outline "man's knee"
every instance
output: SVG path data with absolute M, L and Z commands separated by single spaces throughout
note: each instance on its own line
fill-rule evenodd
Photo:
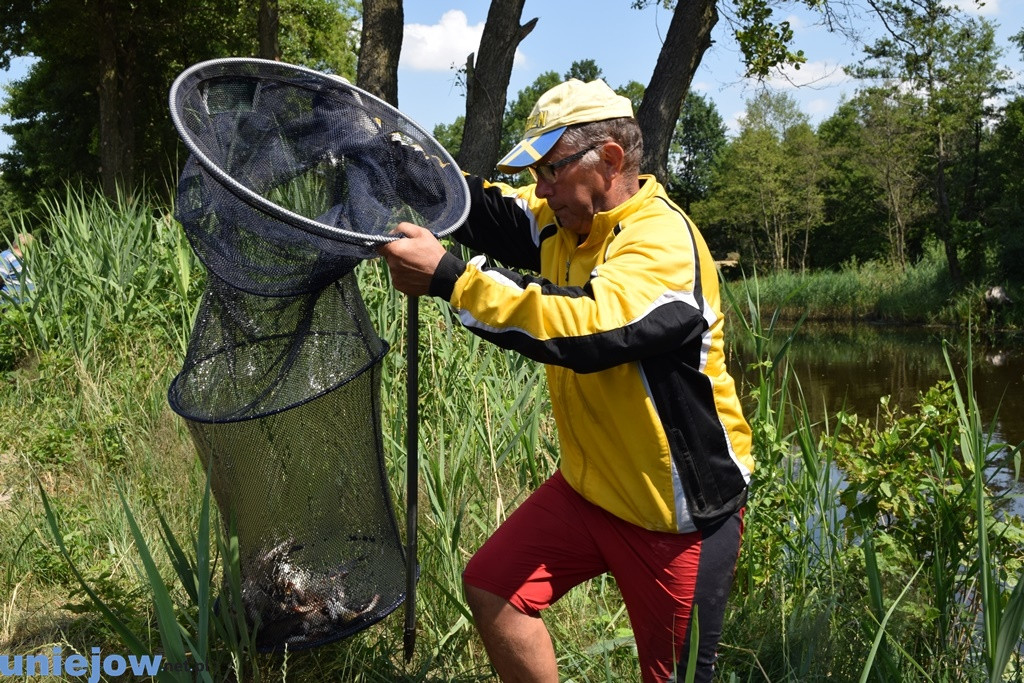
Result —
M 476 621 L 486 620 L 491 621 L 509 604 L 507 600 L 491 592 L 463 581 L 463 590 L 466 601 Z

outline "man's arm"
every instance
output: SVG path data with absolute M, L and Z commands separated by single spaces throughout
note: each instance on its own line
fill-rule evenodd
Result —
M 578 372 L 592 372 L 696 343 L 710 324 L 685 275 L 693 272 L 695 264 L 677 250 L 657 241 L 654 249 L 628 249 L 601 267 L 597 275 L 583 287 L 559 287 L 543 279 L 474 262 L 469 265 L 446 251 L 428 231 L 405 223 L 399 229 L 406 237 L 379 248 L 390 266 L 395 287 L 408 294 L 441 296 L 458 307 L 461 323 L 476 335 L 541 362 L 568 367 Z

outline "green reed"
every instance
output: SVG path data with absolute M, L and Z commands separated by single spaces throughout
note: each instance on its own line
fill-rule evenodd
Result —
M 941 323 L 961 327 L 971 313 L 977 321 L 984 313 L 983 295 L 984 287 L 973 287 L 957 295 L 948 276 L 942 251 L 930 248 L 921 261 L 901 269 L 884 262 L 851 263 L 836 271 L 759 273 L 757 279 L 760 298 L 767 309 L 777 309 L 783 318 L 792 320 L 804 315 L 813 320 L 855 321 L 865 319 L 894 321 L 908 323 Z
M 102 344 L 137 334 L 142 329 L 162 330 L 182 353 L 201 282 L 198 264 L 180 227 L 171 218 L 169 211 L 155 208 L 143 198 L 122 196 L 115 200 L 69 188 L 64 198 L 43 200 L 40 222 L 44 227 L 24 259 L 25 274 L 36 286 L 30 297 L 3 312 L 12 334 L 11 343 L 18 347 L 7 352 L 13 355 L 26 351 L 42 352 L 57 347 L 68 347 L 75 356 L 89 363 Z M 27 230 L 23 216 L 21 229 Z
M 1020 519 L 1005 514 L 996 522 L 999 499 L 991 490 L 988 463 L 995 453 L 1009 449 L 1019 459 L 1019 448 L 987 441 L 992 430 L 980 422 L 970 383 L 964 390 L 956 377 L 962 373 L 949 362 L 950 381 L 920 395 L 915 411 L 903 411 L 881 396 L 879 415 L 873 422 L 843 412 L 811 425 L 805 396 L 791 379 L 786 356 L 794 331 L 774 333 L 779 314 L 764 315 L 747 282 L 746 307 L 737 306 L 737 296 L 726 290 L 747 345 L 756 349 L 751 376 L 756 383 L 743 391 L 755 405 L 751 414 L 758 468 L 754 474 L 734 604 L 739 614 L 725 626 L 723 670 L 744 671 L 750 680 L 1000 680 L 1007 670 L 1019 677 L 1021 551 L 1024 541 Z
M 461 594 L 461 568 L 486 537 L 557 465 L 557 442 L 542 369 L 467 334 L 442 302 L 422 301 L 419 324 L 420 569 L 417 652 L 408 666 L 402 659 L 402 621 L 396 615 L 342 642 L 284 657 L 251 654 L 242 625 L 221 622 L 208 608 L 218 588 L 230 597 L 231 544 L 204 497 L 205 476 L 184 427 L 166 404 L 165 391 L 179 364 L 203 277 L 176 226 L 172 235 L 162 212 L 125 199 L 125 206 L 73 194 L 51 208 L 56 226 L 29 262 L 42 291 L 31 316 L 16 312 L 20 357 L 0 383 L 0 637 L 10 652 L 42 651 L 54 642 L 82 652 L 97 644 L 110 651 L 136 646 L 216 663 L 214 678 L 377 681 L 483 681 L 493 676 Z M 727 287 L 730 340 L 748 336 L 756 370 L 741 391 L 754 433 L 756 462 L 736 582 L 720 647 L 719 679 L 741 681 L 876 680 L 1021 680 L 1020 635 L 1024 612 L 1021 523 L 1004 512 L 985 477 L 994 449 L 1020 451 L 988 442 L 968 385 L 952 382 L 922 394 L 915 409 L 902 411 L 884 401 L 872 420 L 841 413 L 813 424 L 806 397 L 787 366 L 797 324 L 783 322 L 803 290 L 766 295 L 761 279 Z M 638 680 L 630 627 L 613 580 L 603 576 L 569 593 L 547 616 L 565 679 Z M 384 358 L 382 419 L 388 470 L 397 512 L 405 515 L 406 300 L 392 289 L 384 265 L 373 260 L 358 266 L 359 283 L 375 326 L 393 348 Z M 123 629 L 104 618 L 101 602 L 121 620 Z M 85 594 L 76 571 L 96 596 Z

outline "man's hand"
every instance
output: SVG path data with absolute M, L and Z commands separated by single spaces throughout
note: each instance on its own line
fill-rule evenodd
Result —
M 409 296 L 420 296 L 428 294 L 431 281 L 438 264 L 446 252 L 445 248 L 429 230 L 407 222 L 397 224 L 396 232 L 401 233 L 404 237 L 378 247 L 378 251 L 387 262 L 395 288 Z

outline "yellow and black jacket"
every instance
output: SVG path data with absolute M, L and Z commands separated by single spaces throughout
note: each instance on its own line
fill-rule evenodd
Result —
M 466 263 L 449 253 L 442 260 L 431 285 L 431 294 L 446 297 L 467 329 L 493 343 L 547 364 L 548 383 L 559 436 L 563 477 L 584 497 L 626 521 L 648 529 L 681 533 L 703 528 L 742 507 L 753 465 L 750 431 L 724 358 L 723 329 L 717 274 L 709 251 L 692 221 L 671 201 L 653 176 L 641 176 L 641 191 L 615 209 L 595 215 L 590 233 L 582 243 L 577 235 L 560 227 L 546 201 L 535 196 L 533 186 L 515 188 L 470 177 L 471 207 L 467 223 L 454 234 L 459 241 L 517 270 L 486 266 L 481 256 Z M 541 276 L 522 274 L 519 269 L 533 271 Z

